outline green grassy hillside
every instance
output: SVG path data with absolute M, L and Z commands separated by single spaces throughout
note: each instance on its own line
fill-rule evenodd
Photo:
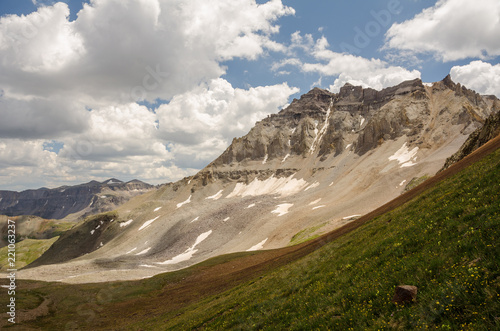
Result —
M 16 243 L 16 268 L 19 269 L 29 264 L 41 256 L 59 237 L 55 237 L 48 239 L 26 239 Z M 1 248 L 0 249 L 0 271 L 5 271 L 9 268 L 8 257 L 8 247 L 6 246 Z
M 218 329 L 353 329 L 409 329 L 424 328 L 488 330 L 500 329 L 500 150 L 450 179 L 443 182 L 416 199 L 325 246 L 302 259 L 268 274 L 261 278 L 177 312 L 139 323 L 134 326 L 146 329 L 156 328 L 162 325 L 168 328 L 185 329 L 197 328 Z M 418 286 L 417 303 L 399 306 L 391 302 L 395 287 L 401 284 Z
M 320 329 L 344 330 L 387 329 L 410 329 L 491 330 L 500 329 L 500 198 L 500 149 L 458 174 L 439 183 L 407 203 L 330 242 L 320 242 L 322 247 L 305 256 L 296 245 L 279 250 L 235 254 L 215 258 L 187 269 L 138 281 L 74 285 L 19 281 L 16 301 L 20 311 L 34 311 L 45 302 L 49 307 L 49 311 L 15 325 L 2 324 L 7 329 L 41 329 L 45 330 L 76 329 L 184 330 L 193 329 L 293 329 L 297 330 Z M 395 287 L 402 284 L 418 286 L 417 302 L 402 306 L 391 303 Z

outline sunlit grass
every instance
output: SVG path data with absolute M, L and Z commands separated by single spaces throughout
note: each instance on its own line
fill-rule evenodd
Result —
M 19 269 L 29 264 L 35 260 L 43 254 L 59 237 L 55 237 L 43 240 L 31 239 L 26 239 L 16 243 L 15 252 L 15 268 Z M 8 258 L 8 247 L 6 246 L 1 248 L 0 249 L 0 271 L 4 271 L 9 269 Z
M 425 181 L 431 177 L 428 175 L 423 175 L 425 176 L 417 177 L 413 178 L 405 187 L 404 191 L 408 191 L 423 183 Z
M 316 226 L 304 229 L 295 234 L 291 239 L 289 245 L 296 245 L 304 242 L 310 240 L 314 239 L 320 236 L 320 233 L 318 233 L 319 228 L 320 229 L 328 223 L 323 223 Z

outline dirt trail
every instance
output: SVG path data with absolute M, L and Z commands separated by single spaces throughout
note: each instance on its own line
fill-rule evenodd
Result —
M 45 316 L 49 314 L 50 310 L 50 306 L 53 302 L 48 298 L 44 298 L 44 301 L 37 307 L 33 309 L 29 310 L 21 310 L 17 319 L 18 324 L 19 323 L 34 320 L 39 317 Z

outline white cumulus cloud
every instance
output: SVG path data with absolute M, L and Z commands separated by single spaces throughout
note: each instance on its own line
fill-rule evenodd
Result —
M 85 4 L 75 21 L 69 23 L 69 7 L 63 3 L 40 7 L 37 11 L 26 16 L 11 15 L 0 18 L 0 69 L 3 73 L 0 78 L 0 85 L 6 97 L 19 96 L 28 97 L 57 95 L 63 93 L 70 93 L 85 101 L 91 107 L 118 101 L 128 102 L 145 99 L 152 101 L 158 98 L 167 100 L 179 93 L 183 93 L 202 82 L 219 77 L 226 70 L 219 62 L 237 57 L 255 59 L 267 50 L 279 50 L 281 46 L 270 39 L 279 29 L 272 23 L 281 16 L 293 14 L 293 9 L 283 6 L 280 0 L 273 0 L 261 5 L 251 1 L 210 0 L 201 2 L 190 0 L 101 0 Z
M 328 40 L 324 36 L 313 42 L 310 36 L 301 37 L 298 33 L 292 34 L 291 50 L 300 49 L 307 49 L 315 61 L 304 63 L 296 57 L 285 59 L 273 65 L 272 69 L 276 71 L 288 65 L 299 67 L 305 72 L 314 72 L 326 77 L 328 76 L 337 77 L 333 85 L 329 86 L 331 91 L 338 92 L 340 88 L 348 82 L 354 85 L 359 85 L 376 89 L 381 89 L 387 87 L 397 85 L 403 81 L 420 78 L 421 73 L 417 70 L 408 70 L 399 66 L 394 66 L 380 59 L 369 59 L 345 53 L 340 53 L 330 50 Z M 320 77 L 318 83 L 322 82 Z
M 156 111 L 159 121 L 159 127 L 158 134 L 165 140 L 172 142 L 176 151 L 176 156 L 179 161 L 184 157 L 188 160 L 199 160 L 203 163 L 207 163 L 220 154 L 228 145 L 234 137 L 244 135 L 255 123 L 271 113 L 274 113 L 286 104 L 290 95 L 300 92 L 297 88 L 289 87 L 286 83 L 277 85 L 256 87 L 246 90 L 232 87 L 230 83 L 223 79 L 219 78 L 185 93 L 174 97 L 169 104 L 161 105 Z
M 500 64 L 493 65 L 482 61 L 474 61 L 464 66 L 453 66 L 450 72 L 453 81 L 458 82 L 470 89 L 472 89 L 481 94 L 500 96 Z
M 254 60 L 273 52 L 285 52 L 285 47 L 272 39 L 280 31 L 276 21 L 282 16 L 294 14 L 294 10 L 277 0 L 258 3 L 253 0 L 94 0 L 83 5 L 75 20 L 69 21 L 69 6 L 61 1 L 52 5 L 37 1 L 38 9 L 29 15 L 7 15 L 0 18 L 0 136 L 2 140 L 0 156 L 2 183 L 2 188 L 23 186 L 29 173 L 32 188 L 43 182 L 45 186 L 115 177 L 126 179 L 137 178 L 156 183 L 179 179 L 192 173 L 226 148 L 231 135 L 242 134 L 257 120 L 282 106 L 297 89 L 284 84 L 237 89 L 220 77 L 227 72 L 223 62 L 237 58 Z M 167 104 L 152 110 L 140 105 L 141 101 L 154 102 Z M 53 151 L 46 146 L 54 141 L 61 147 Z M 22 155 L 12 154 L 19 149 L 27 152 Z
M 385 48 L 389 48 L 416 53 L 429 53 L 433 54 L 442 61 L 450 61 L 468 58 L 478 58 L 483 59 L 500 55 L 500 1 L 496 0 L 482 0 L 478 2 L 463 0 L 439 0 L 434 6 L 426 9 L 411 19 L 401 23 L 393 24 L 386 34 L 386 43 Z

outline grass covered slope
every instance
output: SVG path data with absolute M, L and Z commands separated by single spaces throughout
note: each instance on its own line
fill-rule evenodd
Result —
M 374 220 L 303 258 L 268 274 L 261 278 L 176 312 L 134 324 L 131 328 L 153 329 L 159 327 L 182 329 L 198 328 L 219 329 L 305 329 L 320 328 L 343 329 L 426 328 L 489 330 L 500 329 L 500 149 L 492 154 L 401 207 Z M 399 307 L 391 302 L 395 287 L 401 284 L 418 286 L 417 303 Z
M 16 268 L 20 269 L 21 268 L 29 264 L 41 256 L 59 237 L 54 237 L 49 239 L 26 239 L 16 243 Z M 8 257 L 8 247 L 6 246 L 1 248 L 0 249 L 0 271 L 5 271 L 9 268 Z

